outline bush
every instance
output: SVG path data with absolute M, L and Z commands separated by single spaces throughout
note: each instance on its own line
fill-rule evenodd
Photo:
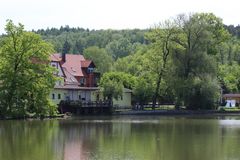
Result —
M 181 90 L 180 94 L 177 94 L 177 99 L 180 103 L 182 101 L 184 102 L 183 105 L 187 107 L 186 108 L 191 110 L 206 109 L 216 109 L 217 105 L 216 106 L 219 96 L 219 86 L 217 80 L 214 80 L 209 77 L 206 77 L 202 79 L 198 78 L 196 78 L 192 80 L 185 81 L 185 84 L 182 85 L 180 89 L 179 87 L 178 90 Z

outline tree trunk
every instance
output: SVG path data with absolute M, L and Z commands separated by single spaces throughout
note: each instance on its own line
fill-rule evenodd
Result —
M 158 95 L 158 93 L 159 91 L 162 78 L 163 71 L 162 70 L 158 78 L 157 85 L 155 92 L 153 96 L 152 106 L 152 110 L 155 110 L 156 103 Z
M 164 53 L 163 60 L 163 64 L 161 69 L 159 75 L 157 83 L 157 86 L 155 92 L 153 96 L 152 106 L 152 110 L 155 110 L 156 103 L 158 95 L 158 94 L 160 87 L 161 83 L 165 68 L 166 68 L 167 58 L 169 54 L 169 50 L 168 49 L 165 55 Z
M 160 69 L 160 71 L 158 79 L 156 88 L 155 92 L 153 96 L 152 106 L 152 110 L 155 110 L 156 103 L 160 87 L 163 76 L 166 66 L 168 57 L 170 53 L 170 50 L 169 45 L 170 41 L 169 41 L 172 34 L 171 32 L 170 34 L 168 34 L 163 46 L 162 45 L 163 58 L 162 56 L 163 63 Z

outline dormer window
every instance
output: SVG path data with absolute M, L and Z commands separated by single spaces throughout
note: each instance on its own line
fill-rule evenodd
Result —
M 71 69 L 73 72 L 77 72 L 76 71 L 72 66 Z
M 71 76 L 70 78 L 72 82 L 75 82 L 75 78 L 74 80 Z
M 85 83 L 85 78 L 80 78 L 80 84 L 82 87 Z
M 89 72 L 87 73 L 93 73 L 94 69 L 94 68 L 89 67 L 87 71 Z

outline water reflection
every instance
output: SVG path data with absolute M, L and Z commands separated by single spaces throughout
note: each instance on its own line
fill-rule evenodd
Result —
M 207 159 L 216 160 L 239 159 L 240 153 L 238 150 L 240 147 L 240 119 L 231 117 L 229 119 L 218 117 L 209 117 L 205 118 L 197 117 L 161 117 L 157 116 L 151 117 L 142 117 L 85 117 L 80 119 L 62 120 L 28 121 L 0 121 L 0 159 L 7 160 L 44 160 L 109 160 L 114 159 L 125 160 L 200 160 Z
M 47 159 L 49 160 L 53 160 L 57 159 L 56 151 L 59 150 L 57 143 L 57 140 L 55 136 L 57 133 L 59 128 L 57 122 L 51 121 L 46 122 L 34 121 L 0 121 L 0 160 L 26 160 L 30 159 L 39 160 Z
M 240 127 L 240 120 L 234 120 L 230 119 L 228 120 L 219 120 L 219 124 L 227 127 Z

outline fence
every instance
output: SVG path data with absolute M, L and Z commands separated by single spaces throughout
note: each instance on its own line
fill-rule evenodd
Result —
M 112 103 L 109 101 L 88 101 L 72 100 L 68 100 L 66 101 L 61 101 L 59 105 L 60 106 L 64 106 L 79 107 L 112 107 Z
M 175 109 L 175 105 L 173 104 L 156 104 L 155 107 L 156 110 L 170 110 Z M 151 110 L 152 108 L 152 103 L 146 103 L 148 104 L 143 104 L 142 106 L 138 104 L 137 104 L 132 108 L 135 110 Z

